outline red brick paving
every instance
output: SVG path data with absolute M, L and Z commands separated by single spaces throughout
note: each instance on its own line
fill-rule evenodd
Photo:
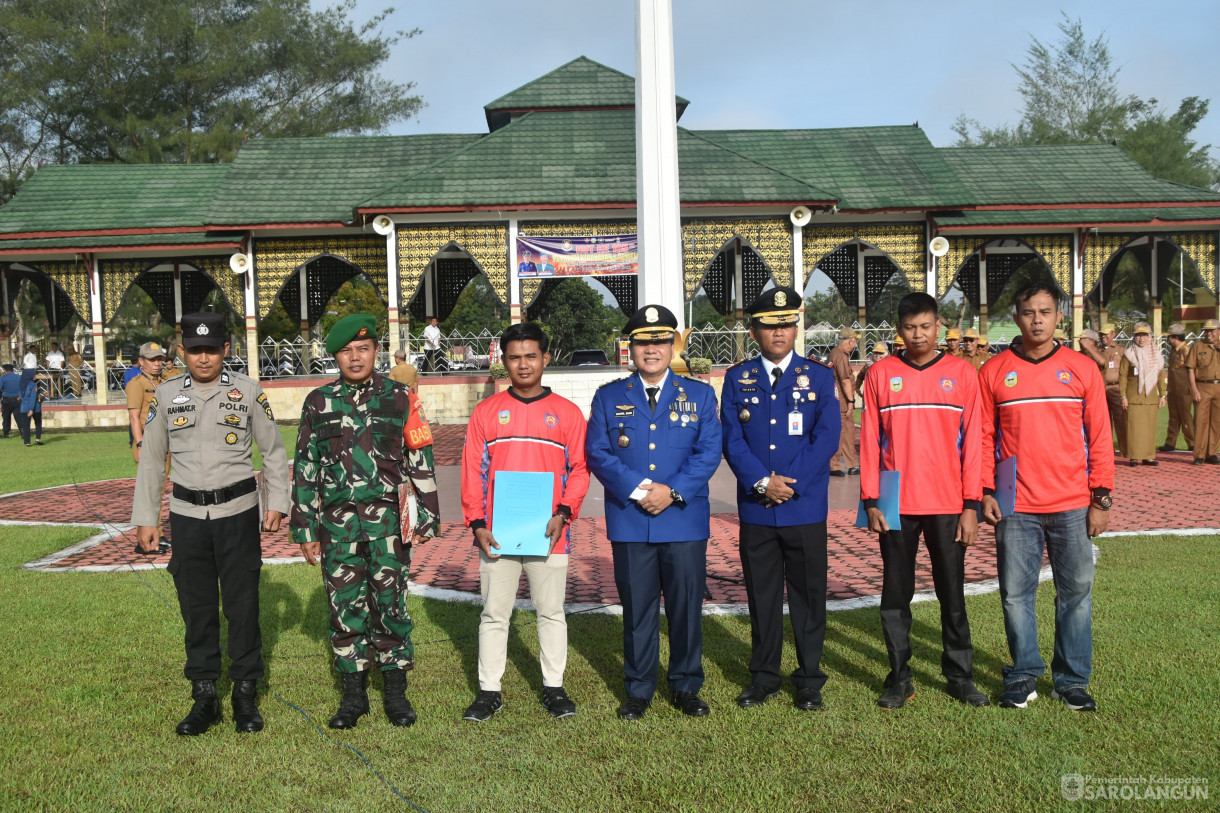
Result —
M 1191 467 L 1188 453 L 1161 455 L 1158 468 L 1118 468 L 1110 531 L 1207 528 L 1217 526 L 1215 506 L 1220 505 L 1220 482 L 1216 469 Z M 0 520 L 125 524 L 129 521 L 134 479 L 125 479 L 66 486 L 0 497 Z M 848 599 L 879 594 L 881 586 L 881 565 L 873 535 L 853 526 L 855 511 L 832 510 L 828 521 L 830 542 L 828 589 L 830 599 Z M 468 531 L 458 522 L 443 522 L 441 536 L 415 551 L 411 580 L 422 585 L 470 593 L 478 593 L 477 557 Z M 610 555 L 602 518 L 581 518 L 574 525 L 567 600 L 572 603 L 599 604 L 617 602 Z M 708 555 L 708 586 L 714 603 L 745 604 L 737 546 L 737 515 L 716 513 L 712 518 Z M 48 569 L 124 566 L 129 562 L 165 565 L 169 556 L 133 557 L 134 536 L 129 533 L 115 544 L 103 542 L 54 562 Z M 966 556 L 967 583 L 996 579 L 994 534 L 984 525 L 980 540 Z M 434 429 L 437 465 L 458 465 L 465 426 L 438 426 Z M 289 543 L 286 530 L 262 536 L 264 559 L 281 559 L 299 556 L 299 549 Z M 930 590 L 933 582 L 925 550 L 917 558 L 917 590 Z

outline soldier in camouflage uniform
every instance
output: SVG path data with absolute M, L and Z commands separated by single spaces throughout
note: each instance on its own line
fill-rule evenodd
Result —
M 396 726 L 410 726 L 417 717 L 405 695 L 405 670 L 413 668 L 412 623 L 406 604 L 411 545 L 425 542 L 439 531 L 439 506 L 431 448 L 411 449 L 404 433 L 410 407 L 409 389 L 374 372 L 376 354 L 375 321 L 372 316 L 352 315 L 337 322 L 325 344 L 340 368 L 341 378 L 311 392 L 304 402 L 296 450 L 290 532 L 310 565 L 321 560 L 330 607 L 331 642 L 345 695 L 329 726 L 336 729 L 352 728 L 368 710 L 367 679 L 373 660 L 380 666 L 384 680 L 384 708 L 388 719 Z M 407 478 L 416 494 L 417 516 L 410 540 L 403 537 L 398 490 Z

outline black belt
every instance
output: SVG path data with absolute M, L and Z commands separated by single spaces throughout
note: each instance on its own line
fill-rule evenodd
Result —
M 252 477 L 219 489 L 209 490 L 194 490 L 188 489 L 175 483 L 172 492 L 174 497 L 198 506 L 208 506 L 221 504 L 253 492 L 257 490 L 257 481 Z
M 1220 379 L 1213 379 L 1211 380 L 1196 380 L 1196 383 L 1210 384 L 1215 383 L 1220 383 Z

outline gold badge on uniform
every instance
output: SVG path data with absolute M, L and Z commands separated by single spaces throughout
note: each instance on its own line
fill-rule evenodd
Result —
M 679 416 L 677 412 L 671 410 L 670 417 L 671 422 L 676 422 L 679 420 Z
M 189 421 L 188 417 L 184 415 L 174 419 L 173 424 L 179 427 L 186 425 Z
M 226 434 L 225 439 L 226 444 L 231 445 L 237 444 L 238 437 L 236 433 L 230 432 Z
M 240 417 L 234 414 L 228 414 L 224 416 L 224 423 L 231 425 L 238 425 L 240 422 Z
M 230 401 L 237 402 L 241 401 L 243 397 L 241 390 L 235 387 L 227 393 L 227 396 Z
M 680 390 L 678 395 L 676 397 L 676 401 L 681 402 L 686 402 L 688 399 L 688 397 L 684 391 Z
M 625 432 L 620 432 L 617 442 L 620 448 L 627 448 L 630 444 L 630 439 Z
M 748 409 L 744 408 L 739 410 L 739 415 L 738 415 L 740 423 L 748 423 L 750 419 L 751 415 Z
M 774 305 L 781 308 L 786 306 L 787 302 L 786 293 L 781 290 L 776 293 L 774 297 Z
M 659 311 L 654 307 L 648 307 L 645 312 L 645 319 L 648 324 L 656 323 L 659 319 Z
M 799 375 L 796 380 L 797 386 L 800 388 L 808 388 L 810 385 L 810 379 L 805 375 Z

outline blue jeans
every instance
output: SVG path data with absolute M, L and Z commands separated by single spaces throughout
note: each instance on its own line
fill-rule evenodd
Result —
M 1056 593 L 1055 608 L 1056 623 L 1052 676 L 1056 690 L 1088 685 L 1092 656 L 1091 596 L 1094 579 L 1094 565 L 1091 541 L 1087 531 L 1087 507 L 1051 514 L 1015 513 L 1001 521 L 996 529 L 999 582 L 1008 644 L 1013 664 L 1003 668 L 1005 685 L 1024 678 L 1037 678 L 1045 672 L 1045 664 L 1039 652 L 1035 603 L 1044 544 L 1050 561 Z

